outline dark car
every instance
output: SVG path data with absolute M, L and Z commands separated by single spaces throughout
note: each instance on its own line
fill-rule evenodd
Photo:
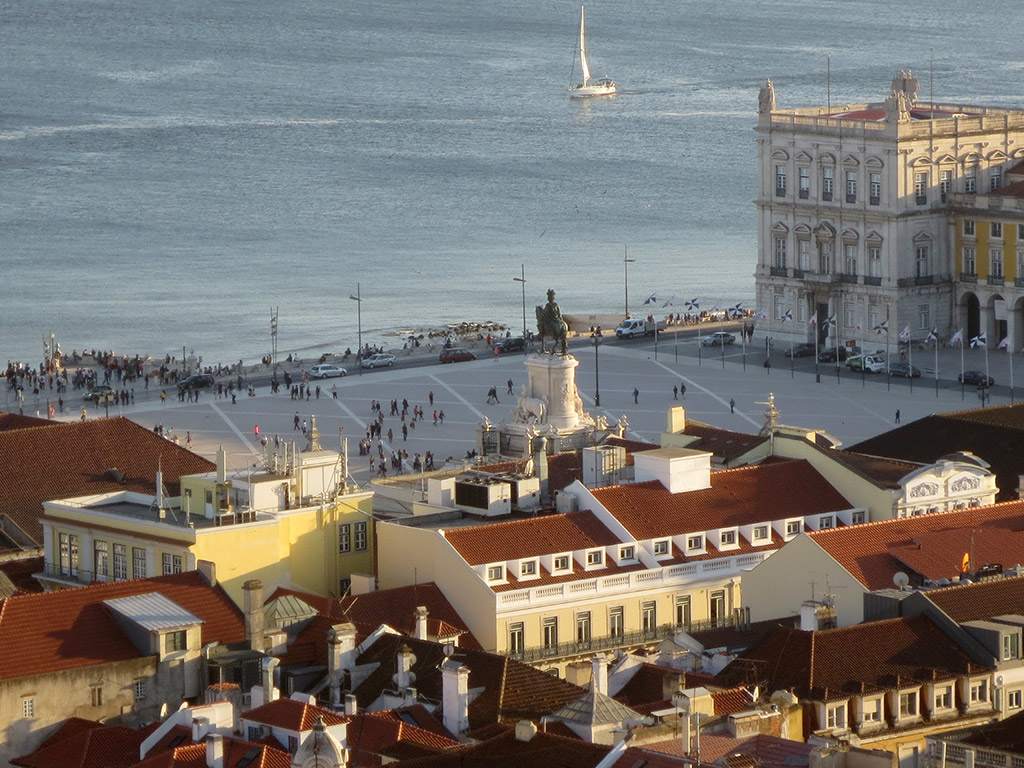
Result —
M 891 362 L 889 368 L 889 375 L 907 378 L 917 378 L 921 376 L 921 370 L 915 366 L 910 365 L 902 362 Z
M 518 337 L 506 338 L 501 340 L 494 344 L 493 349 L 497 352 L 501 354 L 505 353 L 520 352 L 525 349 L 526 345 L 525 339 Z
M 861 352 L 860 347 L 852 347 L 840 346 L 842 347 L 825 349 L 819 353 L 818 358 L 820 362 L 837 362 L 837 349 L 839 361 L 845 361 L 849 355 L 855 355 Z
M 965 384 L 975 385 L 983 387 L 990 387 L 994 385 L 994 379 L 984 373 L 979 371 L 970 370 L 958 375 L 958 383 Z
M 209 374 L 194 374 L 178 382 L 178 390 L 192 390 L 211 387 L 215 385 L 215 377 Z
M 103 398 L 115 396 L 113 388 L 107 385 L 98 385 L 93 387 L 83 395 L 83 401 L 90 401 L 99 403 Z
M 794 358 L 798 357 L 813 356 L 816 348 L 815 344 L 805 342 L 803 343 L 796 344 L 785 350 L 785 356 Z
M 477 355 L 467 350 L 459 348 L 451 348 L 441 351 L 439 358 L 440 363 L 451 363 L 475 360 Z

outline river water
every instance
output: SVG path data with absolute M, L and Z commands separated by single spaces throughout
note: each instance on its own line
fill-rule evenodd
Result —
M 832 103 L 882 99 L 896 71 L 912 66 L 922 81 L 921 98 L 1021 106 L 1023 65 L 1011 0 L 991 0 L 975 8 L 953 0 L 895 5 L 887 0 L 596 1 L 586 6 L 591 69 L 620 83 L 617 97 L 583 101 L 567 99 L 579 8 L 566 0 L 513 0 L 483 3 L 394 0 L 227 1 L 1 0 L 0 10 L 0 264 L 0 356 L 39 362 L 43 338 L 54 332 L 65 351 L 91 347 L 163 355 L 186 347 L 210 362 L 257 358 L 270 350 L 270 308 L 279 311 L 279 350 L 309 354 L 355 346 L 357 311 L 349 296 L 360 289 L 364 339 L 379 343 L 387 330 L 486 320 L 522 325 L 521 268 L 526 267 L 528 320 L 550 286 L 566 313 L 622 311 L 627 245 L 629 301 L 634 309 L 649 295 L 751 306 L 756 255 L 754 134 L 758 88 L 767 76 L 775 82 L 780 108 L 825 103 L 830 56 Z

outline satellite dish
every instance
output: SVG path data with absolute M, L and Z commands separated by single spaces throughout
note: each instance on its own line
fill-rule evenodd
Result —
M 908 575 L 904 572 L 900 571 L 893 575 L 893 583 L 901 590 L 908 585 L 910 580 Z

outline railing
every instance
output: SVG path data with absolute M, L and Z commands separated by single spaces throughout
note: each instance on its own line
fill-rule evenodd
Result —
M 769 269 L 770 276 L 781 277 L 787 277 L 787 269 L 784 267 L 771 266 Z
M 962 272 L 960 275 L 960 281 L 968 283 L 977 283 L 977 273 L 973 272 Z
M 849 284 L 858 284 L 858 276 L 855 274 L 849 274 L 843 273 L 839 275 L 839 282 Z
M 1005 278 L 1001 275 L 989 275 L 987 278 L 987 284 L 1001 286 L 1005 284 Z
M 651 629 L 639 630 L 585 640 L 577 640 L 562 642 L 549 646 L 540 646 L 528 648 L 517 652 L 506 652 L 506 656 L 525 663 L 529 663 L 594 653 L 600 651 L 631 647 L 659 641 L 682 632 L 692 633 L 715 628 L 732 627 L 736 625 L 736 619 L 731 615 L 720 619 L 712 619 L 681 624 L 667 624 Z
M 882 282 L 882 278 L 878 277 L 864 276 L 864 284 L 872 286 L 881 286 Z
M 63 566 L 56 563 L 45 563 L 41 572 L 45 577 L 57 579 L 66 583 L 89 584 L 97 578 L 94 572 L 76 567 Z M 102 576 L 101 579 L 106 579 L 106 576 Z

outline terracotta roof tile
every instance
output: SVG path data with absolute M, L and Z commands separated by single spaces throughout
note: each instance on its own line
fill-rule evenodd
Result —
M 114 491 L 154 492 L 158 459 L 162 464 L 164 484 L 173 497 L 179 494 L 178 480 L 181 475 L 214 471 L 215 464 L 165 439 L 123 417 L 79 422 L 59 423 L 44 427 L 0 431 L 0 456 L 9 457 L 0 463 L 0 514 L 6 514 L 27 534 L 37 542 L 43 541 L 40 520 L 43 501 Z M 113 467 L 125 474 L 120 483 L 108 472 Z
M 744 433 L 723 429 L 706 424 L 687 420 L 684 434 L 698 438 L 696 442 L 690 444 L 686 447 L 710 452 L 715 456 L 728 463 L 768 440 L 768 437 Z
M 248 768 L 290 768 L 292 763 L 290 755 L 275 742 L 271 744 L 247 741 L 231 737 L 223 738 L 223 768 L 236 768 L 244 759 Z M 207 768 L 205 743 L 191 743 L 149 756 L 145 760 L 132 764 L 134 768 Z
M 967 735 L 956 740 L 963 743 L 980 747 L 984 747 L 1016 753 L 1024 753 L 1024 712 L 1002 720 L 1002 721 L 988 724 L 972 731 Z
M 126 768 L 138 762 L 139 746 L 146 737 L 144 732 L 121 725 L 107 725 L 93 721 L 71 718 L 63 723 L 57 731 L 32 753 L 12 760 L 12 764 L 26 768 Z
M 144 657 L 119 626 L 102 601 L 127 596 L 159 592 L 202 620 L 202 644 L 218 641 L 225 644 L 244 641 L 245 635 L 243 615 L 220 586 L 210 588 L 198 571 L 139 580 L 96 584 L 79 588 L 36 594 L 18 594 L 4 599 L 0 604 L 0 678 L 7 679 Z
M 711 692 L 714 705 L 715 715 L 731 714 L 750 710 L 754 706 L 749 694 L 742 686 Z
M 346 746 L 356 754 L 353 759 L 358 759 L 358 753 L 381 755 L 394 759 L 410 758 L 439 753 L 459 745 L 459 742 L 449 736 L 433 732 L 405 722 L 401 716 L 392 716 L 390 712 L 360 714 L 352 718 L 348 725 Z
M 671 494 L 658 480 L 594 489 L 593 495 L 639 540 L 780 519 L 850 509 L 853 505 L 837 491 L 805 460 L 795 460 L 720 471 L 711 474 L 711 488 Z
M 0 431 L 4 431 L 16 429 L 37 428 L 56 425 L 61 423 L 40 418 L 24 415 L 5 412 L 0 412 Z
M 847 450 L 848 451 L 830 451 L 828 455 L 841 463 L 846 464 L 877 483 L 883 487 L 890 488 L 898 488 L 900 482 L 905 476 L 925 465 L 918 463 L 880 457 Z
M 935 551 L 941 558 L 960 557 L 969 549 L 972 531 L 983 529 L 1018 531 L 1024 528 L 1024 501 L 1014 501 L 990 506 L 875 522 L 849 527 L 809 532 L 810 537 L 870 591 L 894 586 L 891 578 L 898 572 L 908 567 L 894 556 L 900 551 L 911 561 L 907 546 L 921 546 L 932 540 L 940 548 L 956 547 L 949 552 Z M 975 562 L 999 562 L 994 549 L 991 560 L 986 552 L 975 549 Z M 986 542 L 1000 540 L 996 537 L 983 537 Z M 915 562 L 923 563 L 919 555 Z
M 1024 614 L 1024 576 L 986 581 L 974 584 L 931 590 L 923 594 L 957 623 L 987 619 L 997 616 L 1011 614 Z
M 348 723 L 350 718 L 336 714 L 332 711 L 307 702 L 288 698 L 282 698 L 262 705 L 245 713 L 243 717 L 247 720 L 276 728 L 298 732 L 311 731 L 319 718 L 323 718 L 326 726 Z

